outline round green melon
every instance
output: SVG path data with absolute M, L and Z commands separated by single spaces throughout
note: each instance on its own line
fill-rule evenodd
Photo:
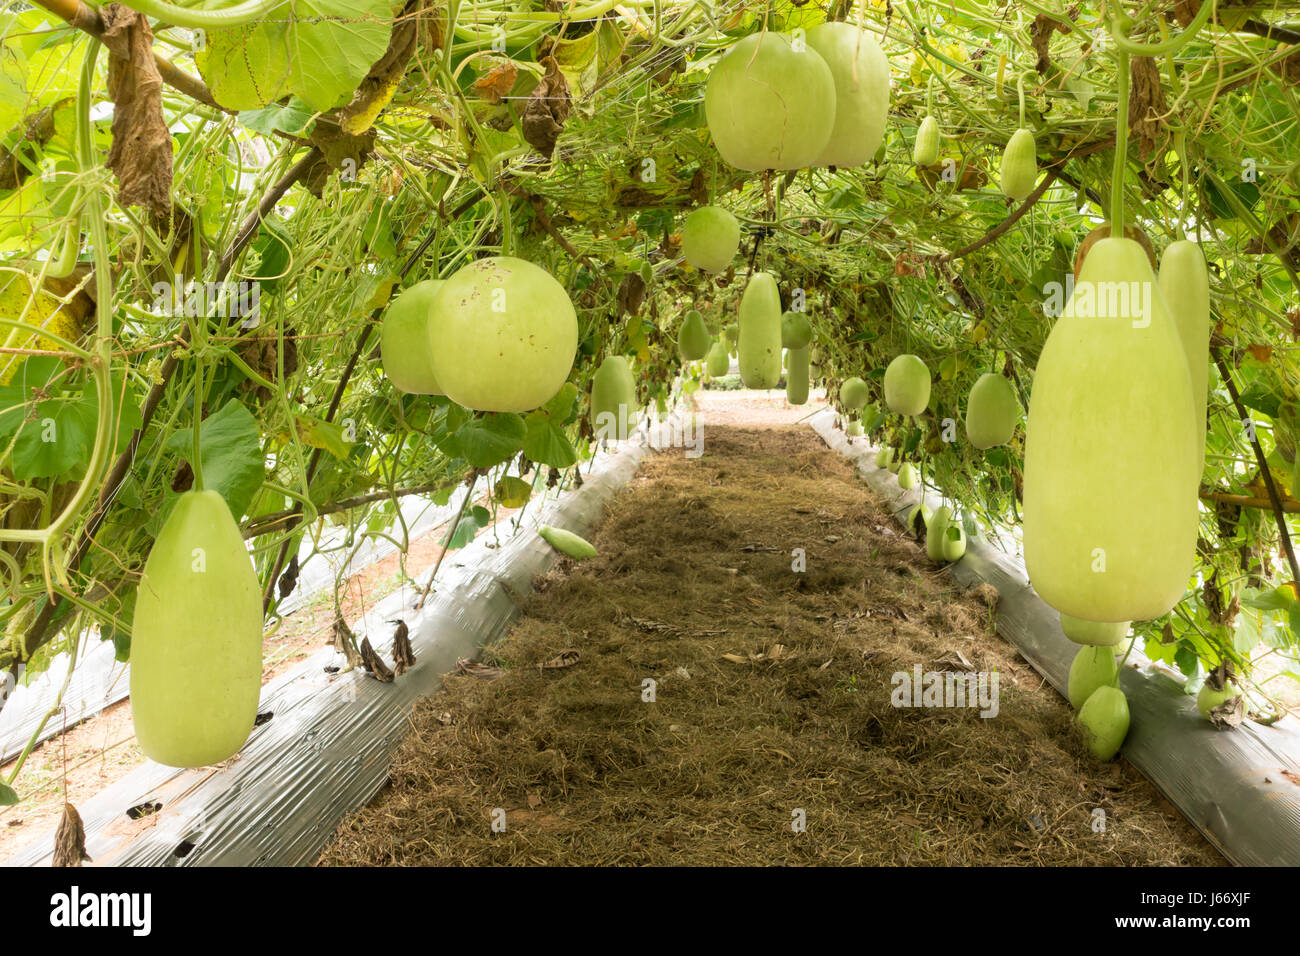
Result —
M 263 639 L 262 592 L 243 536 L 223 497 L 213 489 L 181 493 L 151 549 L 136 594 L 130 656 L 130 699 L 135 735 L 147 758 L 172 767 L 208 767 L 232 756 L 242 747 L 254 725 L 260 695 Z
M 1128 732 L 1130 717 L 1127 701 L 1122 691 L 1113 686 L 1103 686 L 1094 691 L 1087 699 L 1080 710 L 1078 720 L 1083 729 L 1090 751 L 1101 760 L 1108 760 L 1114 757 L 1119 750 Z
M 787 349 L 803 349 L 809 347 L 812 337 L 812 330 L 809 320 L 804 313 L 788 311 L 783 314 L 781 328 L 782 346 Z
M 626 357 L 619 355 L 609 355 L 605 359 L 592 378 L 590 410 L 592 428 L 597 439 L 613 441 L 626 440 L 634 429 L 636 417 L 640 407 L 637 397 L 635 380 Z
M 1124 639 L 1131 625 L 1131 621 L 1111 622 L 1096 622 L 1077 618 L 1061 613 L 1061 628 L 1066 637 L 1077 644 L 1113 647 Z
M 909 462 L 901 466 L 898 473 L 898 483 L 900 487 L 905 490 L 909 490 L 915 487 L 919 480 L 919 476 L 915 466 Z
M 870 33 L 844 22 L 822 22 L 810 28 L 806 35 L 808 45 L 818 52 L 827 63 L 834 81 L 836 111 L 830 138 L 813 165 L 845 168 L 863 165 L 873 157 L 882 144 L 888 112 L 890 75 L 888 62 L 878 43 Z
M 1097 688 L 1114 683 L 1118 674 L 1117 662 L 1113 650 L 1108 646 L 1097 647 L 1085 646 L 1077 652 L 1070 666 L 1067 687 L 1067 695 L 1072 705 L 1076 710 L 1080 709 Z
M 384 372 L 397 389 L 407 393 L 439 395 L 443 393 L 433 369 L 430 333 L 432 305 L 436 293 L 443 284 L 441 280 L 431 279 L 415 284 L 398 295 L 386 309 L 381 323 L 380 338 L 381 361 Z
M 683 255 L 690 265 L 703 271 L 718 272 L 725 270 L 731 263 L 739 247 L 741 231 L 739 222 L 729 210 L 715 206 L 705 206 L 691 212 L 684 221 L 681 236 L 681 247 Z
M 1025 559 L 1031 583 L 1044 601 L 1066 615 L 1093 621 L 1141 621 L 1162 617 L 1184 596 L 1192 572 L 1198 527 L 1198 450 L 1189 423 L 1193 416 L 1192 388 L 1185 353 L 1143 247 L 1133 240 L 1105 238 L 1095 243 L 1085 260 L 1072 297 L 1044 344 L 1034 376 L 1027 425 L 1023 491 L 1023 536 Z
M 961 559 L 966 551 L 967 543 L 965 529 L 959 521 L 951 519 L 945 532 L 942 543 L 942 549 L 943 559 L 948 562 L 954 562 Z
M 919 357 L 908 353 L 895 358 L 886 369 L 883 384 L 885 401 L 894 412 L 904 415 L 919 415 L 927 408 L 931 390 L 931 376 L 927 367 Z
M 689 310 L 679 331 L 678 340 L 679 354 L 684 361 L 696 361 L 706 357 L 712 344 L 712 339 L 705 324 L 701 313 L 696 310 Z
M 1226 684 L 1224 690 L 1215 690 L 1207 683 L 1203 684 L 1197 696 L 1196 703 L 1197 708 L 1204 718 L 1210 719 L 1210 710 L 1240 695 L 1239 689 L 1231 684 Z
M 855 418 L 850 421 L 846 429 L 846 433 L 850 438 L 863 436 L 864 432 L 860 421 Z
M 798 169 L 815 164 L 831 136 L 836 110 L 835 80 L 823 57 L 805 43 L 798 50 L 789 35 L 765 31 L 749 35 L 735 43 L 713 68 L 707 81 L 704 102 L 707 125 L 720 156 L 733 167 L 750 171 Z
M 739 311 L 739 363 L 742 380 L 748 389 L 772 389 L 779 383 L 781 376 L 781 313 L 779 292 L 775 278 L 768 272 L 760 272 L 753 275 L 743 295 Z
M 868 388 L 864 380 L 858 377 L 850 377 L 841 384 L 840 391 L 840 403 L 846 410 L 855 411 L 862 409 L 866 405 L 869 395 Z
M 806 404 L 809 393 L 809 367 L 808 348 L 793 348 L 788 351 L 788 364 L 786 393 L 788 404 L 796 406 Z
M 447 279 L 434 298 L 430 330 L 433 347 L 433 370 L 446 395 L 463 407 L 486 412 L 527 412 L 543 404 L 557 393 L 572 369 L 578 337 L 577 318 L 566 290 L 545 270 L 520 258 L 500 256 L 471 261 Z
M 980 377 L 972 388 L 968 398 L 966 422 L 966 431 L 968 439 L 975 448 L 982 450 L 1005 444 L 1010 440 L 1019 421 L 1020 409 L 1013 386 L 1009 380 L 995 373 L 986 373 Z
M 1038 173 L 1035 141 L 1032 132 L 1021 127 L 1012 135 L 1005 148 L 1000 169 L 1000 177 L 1002 190 L 1007 197 L 1018 202 L 1027 198 L 1036 185 Z
M 706 369 L 709 376 L 718 377 L 727 375 L 730 370 L 730 358 L 726 346 L 720 341 L 715 341 L 711 347 L 706 357 Z

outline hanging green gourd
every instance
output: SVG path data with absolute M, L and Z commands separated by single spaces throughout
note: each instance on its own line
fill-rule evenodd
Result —
M 1020 416 L 1020 406 L 1011 382 L 1000 374 L 986 373 L 980 377 L 972 388 L 967 401 L 966 430 L 968 439 L 975 448 L 983 450 L 1006 444 L 1012 438 Z
M 846 411 L 856 411 L 863 408 L 866 404 L 869 394 L 867 386 L 864 380 L 858 377 L 850 377 L 841 384 L 839 395 L 841 404 Z
M 931 391 L 931 375 L 925 363 L 916 355 L 904 354 L 895 358 L 886 369 L 883 385 L 885 399 L 890 408 L 898 414 L 915 416 L 923 412 L 928 405 Z
M 798 406 L 806 403 L 809 395 L 809 351 L 807 347 L 788 349 L 787 354 L 787 383 L 786 390 L 787 402 L 791 405 Z
M 927 115 L 920 123 L 916 136 L 913 152 L 913 160 L 915 165 L 919 167 L 929 167 L 937 163 L 939 155 L 939 124 L 935 117 Z
M 413 285 L 399 294 L 385 309 L 380 331 L 381 362 L 384 372 L 395 387 L 406 393 L 439 395 L 443 394 L 433 370 L 432 357 L 433 344 L 430 330 L 433 299 L 442 284 L 442 280 L 430 279 Z
M 708 375 L 715 378 L 727 375 L 730 370 L 730 358 L 725 344 L 720 341 L 714 341 L 706 357 L 706 370 Z
M 899 487 L 905 490 L 909 490 L 915 487 L 919 481 L 919 475 L 915 467 L 912 463 L 908 462 L 903 464 L 900 468 L 898 474 L 898 481 Z
M 699 311 L 689 310 L 683 322 L 678 337 L 678 345 L 679 353 L 683 361 L 696 361 L 706 357 L 712 344 L 712 339 Z
M 1017 202 L 1025 200 L 1034 189 L 1038 175 L 1035 140 L 1033 134 L 1025 125 L 1025 104 L 1022 74 L 1018 79 L 1020 126 L 1010 138 L 1004 150 L 1000 170 L 1000 183 L 1004 195 Z
M 752 276 L 742 298 L 739 313 L 739 361 L 742 380 L 748 389 L 770 389 L 776 387 L 781 377 L 781 361 L 782 357 L 780 296 L 775 278 L 768 272 L 758 272 Z
M 952 511 L 949 506 L 945 505 L 936 509 L 926 524 L 926 552 L 931 561 L 944 562 L 944 545 L 948 528 L 953 517 Z
M 1204 257 L 1198 245 L 1186 240 L 1179 240 L 1170 244 L 1160 261 L 1159 284 L 1178 332 L 1186 357 L 1191 378 L 1193 401 L 1192 425 L 1198 450 L 1198 474 L 1203 473 L 1209 373 L 1210 304 L 1208 274 Z
M 1062 630 L 1066 637 L 1077 644 L 1113 647 L 1119 644 L 1125 637 L 1131 625 L 1131 621 L 1107 622 L 1086 621 L 1063 613 L 1060 615 Z
M 1093 755 L 1102 760 L 1109 760 L 1114 757 L 1122 745 L 1130 725 L 1130 714 L 1126 697 L 1117 686 L 1102 686 L 1093 692 L 1084 703 L 1078 715 L 1078 722 L 1083 730 L 1086 743 Z
M 812 330 L 807 316 L 800 312 L 787 311 L 782 315 L 781 327 L 782 347 L 788 349 L 799 349 L 808 347 L 812 338 Z
M 626 356 L 611 355 L 606 358 L 593 376 L 590 403 L 590 419 L 594 435 L 598 440 L 619 441 L 626 440 L 634 429 L 636 415 L 640 406 L 638 401 L 635 380 Z
M 690 265 L 703 271 L 720 272 L 726 269 L 734 258 L 739 246 L 741 232 L 739 223 L 731 211 L 715 206 L 705 206 L 691 212 L 684 221 L 681 236 L 681 248 L 683 256 Z
M 848 22 L 821 22 L 807 30 L 806 42 L 826 60 L 834 80 L 836 110 L 831 134 L 814 165 L 846 168 L 864 165 L 882 145 L 888 112 L 890 76 L 889 65 L 883 50 L 871 34 Z

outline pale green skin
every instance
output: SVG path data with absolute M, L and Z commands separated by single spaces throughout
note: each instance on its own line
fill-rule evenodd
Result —
M 933 561 L 940 562 L 946 560 L 944 556 L 944 546 L 948 529 L 953 518 L 951 508 L 945 505 L 936 509 L 926 525 L 926 549 L 928 557 Z
M 696 361 L 706 357 L 713 342 L 701 314 L 695 310 L 690 310 L 687 315 L 679 331 L 678 346 L 680 357 L 686 361 Z
M 1208 684 L 1204 684 L 1198 693 L 1196 703 L 1197 708 L 1203 717 L 1209 719 L 1211 710 L 1240 694 L 1239 689 L 1228 683 L 1223 691 L 1215 691 Z
M 1020 407 L 1011 383 L 1004 377 L 995 373 L 986 373 L 979 378 L 973 387 L 968 398 L 966 422 L 966 434 L 973 447 L 983 450 L 1005 444 L 1012 438 L 1020 417 Z
M 705 206 L 691 212 L 684 221 L 681 236 L 682 253 L 688 263 L 696 269 L 713 272 L 723 271 L 730 265 L 738 250 L 741 234 L 740 223 L 730 211 L 717 206 Z
M 637 397 L 635 379 L 625 356 L 607 356 L 594 375 L 591 389 L 590 418 L 593 430 L 597 439 L 624 441 L 634 429 L 635 419 L 640 406 Z
M 538 531 L 539 535 L 558 551 L 576 560 L 582 560 L 596 556 L 598 552 L 592 544 L 585 539 L 566 530 L 543 525 Z
M 800 349 L 809 347 L 812 337 L 812 328 L 806 315 L 798 312 L 786 311 L 782 317 L 782 346 L 787 349 Z
M 850 437 L 859 437 L 863 435 L 864 431 L 860 421 L 856 419 L 850 421 L 846 429 L 846 434 Z
M 945 533 L 942 545 L 944 561 L 953 562 L 958 560 L 965 555 L 967 543 L 965 529 L 958 521 L 950 521 L 948 528 Z
M 902 465 L 899 470 L 898 475 L 898 485 L 905 490 L 909 490 L 915 487 L 918 481 L 918 475 L 914 466 L 910 462 Z
M 752 34 L 738 41 L 715 65 L 706 84 L 704 103 L 707 124 L 719 154 L 730 166 L 750 171 L 798 169 L 815 164 L 831 135 L 836 109 L 835 83 L 830 69 L 820 55 L 806 43 L 802 52 L 794 51 L 790 35 L 770 32 Z
M 779 383 L 781 376 L 781 314 L 779 294 L 775 278 L 768 272 L 759 272 L 752 277 L 743 295 L 739 311 L 739 339 L 738 348 L 740 373 L 745 387 L 753 389 L 772 389 Z
M 1118 673 L 1118 665 L 1111 647 L 1100 647 L 1084 646 L 1078 651 L 1070 667 L 1067 686 L 1067 695 L 1073 707 L 1079 711 L 1095 690 L 1102 686 L 1110 685 L 1114 683 Z
M 1179 240 L 1169 244 L 1160 261 L 1159 283 L 1185 352 L 1192 381 L 1193 407 L 1192 425 L 1199 448 L 1199 472 L 1203 473 L 1204 451 L 1206 436 L 1206 411 L 1209 382 L 1209 345 L 1211 318 L 1208 272 L 1203 254 L 1197 244 L 1186 240 Z
M 433 368 L 430 329 L 433 299 L 444 282 L 434 279 L 418 283 L 403 291 L 386 309 L 381 326 L 380 338 L 381 362 L 385 373 L 395 387 L 406 393 L 443 395 Z
M 813 165 L 843 168 L 861 166 L 873 158 L 883 141 L 889 105 L 889 67 L 885 55 L 872 35 L 846 22 L 824 22 L 807 29 L 806 42 L 826 60 L 834 80 L 836 106 L 834 122 L 829 140 Z
M 926 116 L 920 123 L 914 144 L 913 159 L 915 165 L 921 167 L 928 167 L 933 165 L 937 162 L 939 153 L 939 127 L 937 119 L 932 116 Z
M 173 767 L 208 767 L 237 753 L 253 728 L 259 702 L 262 670 L 263 624 L 261 589 L 241 532 L 224 499 L 214 490 L 185 492 L 179 497 L 150 552 L 138 589 L 133 621 L 130 663 L 130 696 L 134 729 L 139 745 L 149 759 Z
M 730 368 L 730 358 L 726 346 L 719 340 L 712 345 L 706 358 L 706 370 L 710 376 L 717 377 L 728 375 Z
M 1113 647 L 1124 639 L 1131 625 L 1131 621 L 1109 622 L 1096 622 L 1077 618 L 1061 613 L 1061 627 L 1065 636 L 1075 643 L 1085 645 Z
M 1016 201 L 1023 201 L 1034 189 L 1038 176 L 1035 139 L 1031 131 L 1021 128 L 1013 134 L 1004 150 L 1000 172 L 1001 186 L 1005 196 Z
M 904 415 L 920 415 L 928 405 L 931 391 L 931 376 L 927 367 L 919 357 L 909 354 L 897 356 L 887 367 L 883 382 L 885 401 L 894 412 Z
M 564 288 L 547 272 L 531 262 L 512 257 L 491 257 L 468 263 L 446 280 L 434 299 L 431 329 L 433 368 L 437 380 L 449 398 L 466 408 L 490 412 L 527 412 L 543 404 L 557 393 L 571 372 L 578 340 L 578 328 L 574 308 Z
M 1110 760 L 1117 754 L 1127 734 L 1130 722 L 1129 708 L 1124 694 L 1116 687 L 1100 687 L 1089 696 L 1080 709 L 1078 721 L 1084 729 L 1090 751 L 1101 760 Z
M 886 446 L 882 446 L 878 451 L 876 456 L 875 463 L 878 468 L 888 468 L 894 458 L 895 451 L 892 447 Z
M 842 406 L 849 411 L 861 410 L 866 404 L 869 394 L 866 383 L 859 377 L 851 377 L 842 383 L 840 389 L 840 401 Z
M 1197 529 L 1198 449 L 1186 424 L 1192 416 L 1191 384 L 1183 349 L 1161 294 L 1151 294 L 1152 309 L 1149 327 L 1133 328 L 1134 315 L 1077 315 L 1076 305 L 1081 289 L 1102 281 L 1145 283 L 1148 290 L 1158 289 L 1144 249 L 1133 240 L 1106 238 L 1096 243 L 1084 263 L 1073 297 L 1047 339 L 1035 373 L 1028 417 L 1024 474 L 1023 538 L 1026 563 L 1032 585 L 1044 601 L 1062 613 L 1089 621 L 1146 621 L 1165 614 L 1184 596 L 1192 570 Z M 1105 572 L 1094 571 L 1104 555 Z
M 807 347 L 788 350 L 788 369 L 786 379 L 786 395 L 788 404 L 796 406 L 806 404 L 809 393 L 809 356 Z

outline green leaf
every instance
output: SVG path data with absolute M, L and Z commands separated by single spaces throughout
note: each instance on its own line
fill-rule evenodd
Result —
M 1174 656 L 1174 663 L 1186 678 L 1192 678 L 1199 672 L 1199 657 L 1192 648 L 1185 646 L 1179 646 Z
M 205 487 L 220 492 L 237 519 L 243 516 L 264 479 L 264 466 L 260 432 L 256 421 L 239 399 L 230 399 L 223 408 L 203 421 L 200 431 L 200 450 Z M 166 442 L 165 449 L 182 457 L 192 465 L 192 428 L 177 430 Z
M 40 402 L 36 405 L 32 419 L 23 423 L 14 445 L 12 465 L 14 477 L 19 480 L 60 476 L 76 471 L 83 471 L 88 463 L 96 432 L 97 413 L 92 392 L 90 405 L 79 399 L 61 398 Z
M 1261 629 L 1262 621 L 1260 615 L 1244 611 L 1237 616 L 1233 637 L 1233 647 L 1242 654 L 1248 654 L 1259 644 L 1262 637 Z
M 577 386 L 570 382 L 566 382 L 552 399 L 543 405 L 542 409 L 557 423 L 564 423 L 570 416 L 579 394 Z
M 260 109 L 252 110 L 244 110 L 238 113 L 238 119 L 247 128 L 264 136 L 271 137 L 277 130 L 292 135 L 301 135 L 309 133 L 314 124 L 315 111 L 295 97 L 290 97 L 286 104 L 274 103 Z
M 327 451 L 340 460 L 347 458 L 354 444 L 346 440 L 343 428 L 335 423 L 300 415 L 296 419 L 300 439 L 310 446 Z
M 523 442 L 524 453 L 531 461 L 557 468 L 568 468 L 577 461 L 576 453 L 564 432 L 557 426 L 554 419 L 541 409 L 531 412 L 524 420 L 526 432 Z
M 448 551 L 463 547 L 471 541 L 479 529 L 486 526 L 490 520 L 490 513 L 481 506 L 475 506 L 458 522 L 448 542 Z
M 1244 588 L 1241 593 L 1240 603 L 1244 606 L 1263 611 L 1275 611 L 1287 609 L 1295 602 L 1277 589 L 1264 589 Z
M 523 447 L 525 436 L 525 422 L 519 415 L 514 413 L 490 413 L 481 418 L 468 420 L 450 435 L 447 444 L 454 456 L 465 458 L 471 466 L 478 468 L 488 468 L 508 460 Z
M 276 294 L 291 262 L 290 240 L 282 222 L 273 216 L 263 220 L 260 235 L 254 247 L 260 254 L 261 258 L 254 278 L 260 282 L 261 291 L 269 294 Z
M 392 29 L 392 6 L 389 0 L 288 0 L 257 21 L 245 25 L 207 30 L 205 47 L 195 52 L 195 63 L 217 102 L 230 109 L 248 111 L 261 109 L 288 93 L 296 94 L 314 111 L 323 112 L 345 103 L 387 49 Z
M 532 488 L 529 483 L 515 476 L 507 476 L 499 481 L 495 488 L 495 497 L 500 504 L 508 508 L 519 508 L 524 506 L 532 495 Z
M 0 806 L 9 806 L 16 805 L 19 801 L 19 796 L 16 791 L 6 784 L 0 782 Z

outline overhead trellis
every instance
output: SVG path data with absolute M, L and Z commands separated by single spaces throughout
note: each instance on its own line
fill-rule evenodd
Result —
M 203 462 L 253 542 L 268 611 L 294 586 L 292 556 L 315 521 L 343 522 L 359 536 L 383 532 L 401 493 L 451 488 L 507 463 L 521 476 L 536 462 L 555 480 L 591 452 L 585 397 L 517 425 L 466 413 L 445 399 L 397 394 L 378 368 L 376 323 L 394 292 L 488 253 L 515 254 L 544 266 L 567 287 L 579 312 L 579 357 L 570 380 L 582 397 L 605 354 L 629 355 L 647 404 L 667 406 L 682 368 L 672 344 L 685 309 L 697 306 L 715 329 L 732 321 L 748 272 L 765 268 L 806 295 L 829 395 L 851 374 L 865 376 L 876 398 L 885 364 L 902 351 L 917 354 L 937 373 L 934 413 L 912 422 L 885 416 L 875 429 L 926 465 L 945 495 L 986 522 L 1015 524 L 1024 451 L 1021 439 L 986 455 L 941 441 L 981 372 L 1007 370 L 1024 401 L 1052 319 L 1043 306 L 1071 274 L 1079 242 L 1106 219 L 1115 195 L 1157 249 L 1185 235 L 1197 239 L 1212 269 L 1215 363 L 1196 595 L 1167 619 L 1141 626 L 1149 651 L 1193 676 L 1227 661 L 1241 675 L 1268 650 L 1279 660 L 1300 646 L 1293 551 L 1300 374 L 1299 27 L 1283 4 L 1185 0 L 1126 5 L 1129 42 L 1148 45 L 1121 77 L 1104 4 L 1081 2 L 769 2 L 321 0 L 111 4 L 40 0 L 0 4 L 0 315 L 7 338 L 0 356 L 0 567 L 5 589 L 0 670 L 34 673 L 94 627 L 128 657 L 135 582 L 162 521 L 191 478 L 193 419 L 204 418 Z M 704 82 L 718 55 L 747 33 L 805 29 L 827 18 L 852 20 L 879 37 L 893 76 L 883 153 L 860 169 L 749 174 L 729 167 L 713 147 L 703 113 Z M 731 208 L 746 228 L 735 270 L 709 278 L 680 262 L 681 215 L 706 202 Z M 998 159 L 1019 125 L 1035 130 L 1041 180 L 1025 202 L 1009 202 L 996 186 Z M 918 123 L 927 113 L 941 124 L 939 162 L 919 169 L 911 158 Z M 170 294 L 191 280 L 216 291 L 188 316 Z M 37 427 L 48 419 L 70 440 L 48 449 Z M 1114 178 L 1116 139 L 1127 140 L 1122 179 Z M 256 314 L 229 289 L 256 290 Z M 1121 91 L 1126 91 L 1128 126 L 1117 129 Z

